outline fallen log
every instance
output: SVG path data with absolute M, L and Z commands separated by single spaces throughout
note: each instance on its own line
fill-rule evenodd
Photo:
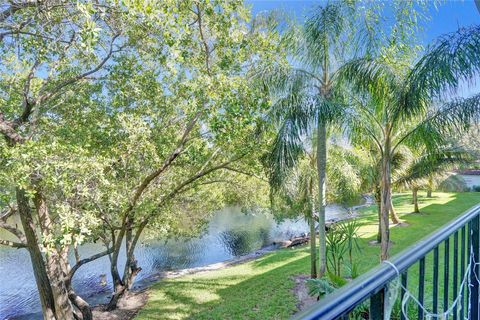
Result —
M 282 241 L 279 243 L 282 248 L 293 247 L 304 244 L 309 242 L 310 238 L 308 235 L 303 235 L 305 236 L 297 237 L 293 238 L 289 240 L 286 240 Z

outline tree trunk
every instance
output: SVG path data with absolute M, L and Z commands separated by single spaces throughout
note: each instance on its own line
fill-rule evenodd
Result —
M 42 309 L 43 319 L 48 320 L 56 320 L 55 311 L 55 304 L 52 290 L 41 251 L 38 245 L 38 240 L 35 231 L 35 225 L 33 221 L 28 198 L 27 198 L 24 190 L 16 188 L 16 195 L 19 214 L 26 239 L 33 269 Z
M 313 279 L 317 277 L 317 270 L 316 247 L 316 233 L 315 229 L 314 208 L 312 199 L 313 193 L 312 179 L 310 179 L 309 184 L 309 195 L 308 193 L 309 200 L 308 217 L 310 229 L 310 248 L 311 270 L 311 278 Z
M 311 268 L 311 278 L 313 279 L 317 277 L 317 269 L 316 248 L 316 238 L 315 225 L 315 221 L 313 217 L 313 211 L 312 213 L 309 217 L 310 231 L 310 248 Z
M 420 213 L 418 203 L 418 190 L 417 188 L 413 188 L 412 191 L 412 199 L 414 206 L 414 213 Z
M 401 222 L 399 217 L 398 216 L 394 207 L 393 204 L 392 198 L 390 196 L 390 217 L 394 225 L 395 224 L 399 224 Z
M 326 125 L 319 120 L 317 131 L 317 159 L 318 181 L 318 192 L 319 190 L 318 204 L 319 226 L 318 224 L 319 234 L 319 264 L 318 277 L 322 278 L 326 271 L 326 242 L 325 219 L 326 191 L 326 164 L 327 142 Z
M 432 190 L 433 189 L 429 188 L 427 190 L 427 198 L 432 198 Z
M 70 300 L 77 309 L 81 312 L 82 316 L 82 320 L 93 320 L 93 316 L 90 305 L 84 300 L 76 294 L 72 288 L 70 286 L 69 291 L 69 298 Z
M 133 284 L 137 274 L 142 270 L 138 265 L 134 255 L 134 251 L 139 238 L 146 225 L 146 220 L 138 227 L 136 234 L 133 238 L 132 229 L 133 222 L 129 219 L 127 219 L 124 232 L 125 236 L 126 262 L 123 276 L 120 278 L 117 265 L 119 252 L 120 248 L 116 248 L 113 255 L 115 259 L 112 258 L 112 264 L 111 269 L 116 271 L 111 273 L 114 280 L 114 292 L 106 309 L 109 311 L 116 309 L 119 301 L 131 287 Z M 115 261 L 115 266 L 112 265 Z
M 378 221 L 379 222 L 378 226 L 377 239 L 376 237 L 377 243 L 381 243 L 381 223 L 380 225 L 381 217 L 381 187 L 377 187 L 375 191 L 375 201 L 377 205 Z
M 427 198 L 432 198 L 433 183 L 433 179 L 431 175 L 428 180 L 427 194 Z
M 109 311 L 116 309 L 118 301 L 123 294 L 125 287 L 118 271 L 118 258 L 120 251 L 120 247 L 123 240 L 123 237 L 125 226 L 122 226 L 122 230 L 121 230 L 117 240 L 114 244 L 114 249 L 112 255 L 110 270 L 112 278 L 113 284 L 113 293 L 108 305 L 107 306 L 106 310 Z
M 389 236 L 389 217 L 391 198 L 391 163 L 390 156 L 391 150 L 390 139 L 391 138 L 387 137 L 385 143 L 382 160 L 382 169 L 381 192 L 381 217 L 380 221 L 381 233 L 381 252 L 380 257 L 381 261 L 388 259 L 389 255 L 389 247 L 390 243 Z M 387 127 L 387 133 L 390 129 Z
M 74 319 L 74 310 L 69 298 L 69 293 L 66 284 L 68 257 L 68 247 L 59 248 L 55 246 L 46 253 L 47 271 L 55 303 L 55 312 L 58 319 Z M 34 202 L 38 217 L 39 224 L 42 234 L 45 239 L 52 235 L 53 222 L 51 220 L 46 202 L 40 190 L 37 189 L 34 198 Z

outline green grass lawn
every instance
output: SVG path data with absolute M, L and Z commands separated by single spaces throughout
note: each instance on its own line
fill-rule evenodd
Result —
M 297 311 L 295 298 L 292 291 L 294 284 L 292 276 L 309 273 L 308 247 L 304 246 L 294 249 L 282 249 L 266 255 L 256 260 L 219 270 L 199 273 L 174 279 L 164 279 L 150 288 L 148 304 L 141 310 L 136 319 L 287 319 Z M 409 214 L 413 209 L 410 194 L 399 194 L 394 196 L 394 204 L 400 216 L 408 225 L 407 227 L 392 227 L 391 238 L 394 244 L 391 249 L 392 254 L 399 252 L 446 223 L 474 205 L 480 202 L 480 193 L 435 193 L 433 198 L 428 199 L 420 192 L 420 206 L 421 214 Z M 354 257 L 360 272 L 365 272 L 378 264 L 379 247 L 369 245 L 367 242 L 375 238 L 375 233 L 378 228 L 376 206 L 361 209 L 359 239 L 362 251 Z M 414 293 L 415 282 L 413 280 L 410 285 Z M 427 272 L 427 279 L 431 274 L 431 267 Z

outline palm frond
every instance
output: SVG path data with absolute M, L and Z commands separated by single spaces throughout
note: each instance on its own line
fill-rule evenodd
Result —
M 477 121 L 480 117 L 480 94 L 467 98 L 459 98 L 451 101 L 436 109 L 429 113 L 411 129 L 403 134 L 396 142 L 396 146 L 405 143 L 411 146 L 417 146 L 421 144 L 426 144 L 428 148 L 432 149 L 445 144 L 446 137 L 467 131 L 470 127 L 473 121 Z
M 406 104 L 413 108 L 420 107 L 425 99 L 431 100 L 436 97 L 445 97 L 455 92 L 463 81 L 471 82 L 480 72 L 480 26 L 473 26 L 468 28 L 462 28 L 455 32 L 442 36 L 415 65 L 408 76 L 407 81 L 407 90 L 405 94 Z
M 313 13 L 313 15 L 306 20 L 303 32 L 304 43 L 297 48 L 297 53 L 301 58 L 303 63 L 314 69 L 323 68 L 323 63 L 331 58 L 332 50 L 338 47 L 342 39 L 342 35 L 347 34 L 355 11 L 354 4 L 346 1 L 332 1 L 323 6 L 318 6 Z
M 269 180 L 272 188 L 279 188 L 286 179 L 292 169 L 296 166 L 301 155 L 304 154 L 305 150 L 304 144 L 302 140 L 302 136 L 298 134 L 298 129 L 293 122 L 287 119 L 279 130 L 270 153 L 267 160 L 267 165 L 269 172 Z
M 391 100 L 398 90 L 397 80 L 395 75 L 388 65 L 384 64 L 377 60 L 366 58 L 362 58 L 360 59 L 352 60 L 341 67 L 335 75 L 336 79 L 341 83 L 348 87 L 350 87 L 358 94 L 365 96 L 370 99 L 373 105 L 383 108 L 387 105 L 389 100 Z
M 427 151 L 415 159 L 403 175 L 397 178 L 394 182 L 395 185 L 405 187 L 410 187 L 413 185 L 418 186 L 427 183 L 428 178 L 433 175 L 442 173 L 453 168 L 458 165 L 467 163 L 473 160 L 472 154 L 468 151 L 457 148 L 455 149 L 449 148 L 437 150 L 431 152 Z

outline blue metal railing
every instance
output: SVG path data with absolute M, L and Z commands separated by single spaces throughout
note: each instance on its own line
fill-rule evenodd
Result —
M 400 274 L 402 287 L 397 301 L 401 301 L 406 293 L 405 287 L 414 292 L 410 284 L 416 284 L 416 299 L 430 312 L 435 313 L 448 311 L 449 306 L 454 306 L 450 319 L 479 319 L 479 283 L 476 278 L 479 273 L 479 265 L 469 261 L 479 262 L 479 240 L 480 206 L 479 204 L 430 235 L 391 258 L 388 262 L 384 262 L 330 294 L 294 318 L 303 320 L 318 319 L 322 320 L 341 319 L 352 319 L 355 312 L 355 319 L 363 319 L 384 320 L 387 310 L 388 285 Z M 417 305 L 416 314 L 414 318 L 410 315 L 408 319 L 423 319 L 425 315 L 425 310 Z M 467 288 L 461 285 L 464 274 L 469 274 L 471 285 Z M 407 315 L 401 310 L 397 312 L 400 319 L 407 319 Z M 418 264 L 418 274 L 410 272 L 414 264 Z M 432 288 L 426 298 L 425 285 Z M 432 268 L 432 272 L 426 277 L 426 267 Z M 461 294 L 461 298 L 455 306 L 454 302 L 455 298 Z M 470 273 L 465 269 L 470 265 Z M 443 284 L 438 282 L 443 279 Z M 362 308 L 361 312 L 357 311 Z

